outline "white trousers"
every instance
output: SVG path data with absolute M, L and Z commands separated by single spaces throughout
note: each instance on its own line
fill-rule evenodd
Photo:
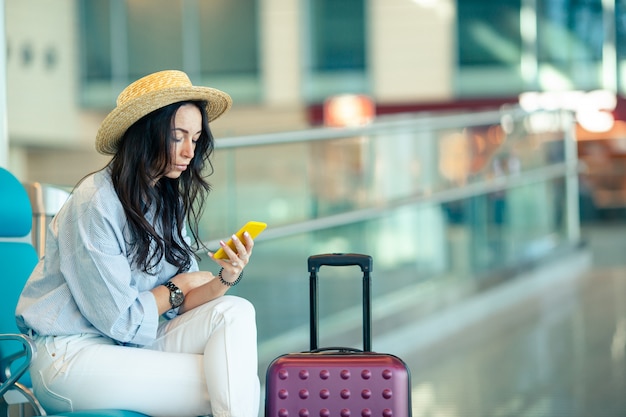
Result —
M 161 324 L 156 341 L 151 347 L 139 348 L 116 345 L 108 338 L 92 334 L 65 336 L 35 336 L 38 351 L 30 372 L 35 393 L 48 413 L 100 408 L 133 410 L 155 417 L 179 417 L 212 415 L 216 417 L 257 417 L 259 412 L 260 390 L 257 369 L 257 347 L 255 313 L 254 308 L 248 300 L 234 296 L 223 296 Z

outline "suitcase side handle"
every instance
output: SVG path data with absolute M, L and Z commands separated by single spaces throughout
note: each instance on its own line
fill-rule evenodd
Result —
M 318 330 L 318 286 L 317 273 L 322 265 L 335 266 L 346 266 L 359 265 L 363 273 L 363 351 L 368 352 L 372 351 L 371 346 L 371 280 L 370 273 L 372 269 L 372 259 L 370 255 L 354 254 L 345 254 L 335 253 L 310 256 L 308 260 L 308 266 L 310 274 L 310 350 L 314 351 L 318 350 L 319 331 Z

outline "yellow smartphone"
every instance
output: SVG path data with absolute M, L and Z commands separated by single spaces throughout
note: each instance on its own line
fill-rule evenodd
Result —
M 254 239 L 267 227 L 266 223 L 255 221 L 249 221 L 235 234 L 240 241 L 244 242 L 243 236 L 244 232 L 248 232 L 250 236 Z M 226 253 L 221 247 L 214 253 L 214 258 L 223 259 L 229 259 Z M 233 251 L 237 251 L 234 243 L 232 238 L 228 240 L 227 244 Z

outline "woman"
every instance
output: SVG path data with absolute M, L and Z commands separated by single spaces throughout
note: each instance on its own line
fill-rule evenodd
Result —
M 117 106 L 104 120 L 96 136 L 96 149 L 113 156 L 107 167 L 83 179 L 51 223 L 47 237 L 45 258 L 41 260 L 26 284 L 15 312 L 20 330 L 33 336 L 39 352 L 31 368 L 34 392 L 48 412 L 53 413 L 82 409 L 109 408 L 132 410 L 155 416 L 214 416 L 257 417 L 259 405 L 255 314 L 253 306 L 242 298 L 224 295 L 230 287 L 238 283 L 254 247 L 249 235 L 235 242 L 236 252 L 220 242 L 230 259 L 213 259 L 221 268 L 217 276 L 199 269 L 194 253 L 198 246 L 198 219 L 209 185 L 201 176 L 205 167 L 212 169 L 209 158 L 215 146 L 208 124 L 231 107 L 231 97 L 216 89 L 193 86 L 183 71 L 163 71 L 146 76 L 127 87 L 118 97 Z

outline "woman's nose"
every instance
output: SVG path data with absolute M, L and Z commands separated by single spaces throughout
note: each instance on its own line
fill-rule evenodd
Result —
M 194 156 L 194 149 L 195 147 L 193 142 L 190 138 L 189 140 L 184 140 L 182 144 L 182 147 L 181 152 L 183 156 L 191 158 Z

